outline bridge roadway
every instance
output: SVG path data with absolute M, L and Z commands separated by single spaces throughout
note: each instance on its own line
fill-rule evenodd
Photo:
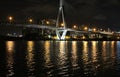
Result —
M 50 26 L 46 25 L 38 25 L 32 24 L 34 25 L 24 25 L 24 27 L 33 28 L 37 28 L 46 29 L 57 30 L 64 31 L 64 30 L 76 32 L 81 33 L 88 33 L 90 31 L 81 31 L 69 28 L 63 28 L 61 27 L 57 28 L 59 27 L 55 27 L 48 25 Z M 97 33 L 109 35 L 112 35 L 113 33 L 114 32 L 110 32 L 100 31 L 95 32 Z
M 60 39 L 64 40 L 66 35 L 68 31 L 70 32 L 74 32 L 82 34 L 100 34 L 109 35 L 113 35 L 113 33 L 112 32 L 98 31 L 94 32 L 90 31 L 81 31 L 70 28 L 59 27 L 55 27 L 48 25 L 50 26 L 46 25 L 38 25 L 32 24 L 34 25 L 24 25 L 24 27 L 33 28 L 46 29 L 55 30 L 56 34 L 58 40 L 62 40 Z M 62 36 L 61 34 L 62 32 Z
M 89 33 L 86 31 L 79 31 L 74 29 L 62 27 L 55 27 L 48 25 L 50 26 L 42 25 L 26 25 L 23 27 L 31 28 L 35 28 L 46 29 L 55 30 L 56 34 L 58 40 L 64 40 L 66 35 L 68 31 L 73 32 L 78 32 L 83 34 L 84 33 Z M 62 32 L 62 36 L 61 34 Z
M 61 27 L 57 28 L 59 27 L 55 27 L 48 25 L 50 26 L 46 25 L 48 26 L 44 25 L 24 25 L 24 27 L 33 28 L 48 29 L 55 30 L 65 31 L 64 30 L 77 32 L 86 33 L 88 32 L 86 31 L 79 31 L 74 29 L 68 28 L 63 28 Z

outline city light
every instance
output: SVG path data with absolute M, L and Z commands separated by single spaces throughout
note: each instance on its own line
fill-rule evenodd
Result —
M 11 22 L 13 21 L 13 17 L 11 16 L 8 17 L 10 23 Z
M 32 23 L 33 21 L 33 19 L 29 19 L 29 22 Z
M 73 28 L 76 29 L 78 27 L 75 25 L 73 25 Z
M 51 23 L 48 21 L 46 21 L 46 24 L 49 25 Z
M 84 27 L 85 32 L 87 29 L 88 31 L 88 27 Z
M 94 33 L 96 30 L 96 28 L 93 28 Z
M 59 24 L 62 26 L 60 27 L 64 27 L 64 23 Z

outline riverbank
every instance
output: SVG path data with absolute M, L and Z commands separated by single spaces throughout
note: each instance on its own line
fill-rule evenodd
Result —
M 60 40 L 48 38 L 43 37 L 45 38 L 37 37 L 16 37 L 4 36 L 0 36 L 0 40 L 41 40 L 46 41 L 46 40 L 59 41 L 120 41 L 120 39 L 108 38 L 100 38 L 88 39 L 90 38 L 86 39 L 70 39 Z

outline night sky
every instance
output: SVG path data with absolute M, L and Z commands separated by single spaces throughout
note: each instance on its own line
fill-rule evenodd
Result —
M 65 19 L 68 25 L 77 24 L 77 25 L 86 24 L 93 26 L 96 25 L 99 27 L 109 27 L 115 30 L 120 30 L 120 0 L 64 0 L 64 5 Z M 29 17 L 30 17 L 36 20 L 47 19 L 56 19 L 57 17 L 58 10 L 59 6 L 59 0 L 0 0 L 0 20 L 7 18 L 10 14 L 12 17 L 13 15 L 17 22 L 17 20 L 22 20 L 20 21 L 27 19 Z

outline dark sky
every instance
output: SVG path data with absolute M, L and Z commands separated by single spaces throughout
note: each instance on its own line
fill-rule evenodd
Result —
M 65 18 L 67 22 L 67 24 L 79 24 L 77 25 L 86 24 L 95 25 L 99 25 L 99 27 L 109 27 L 113 29 L 119 29 L 120 31 L 120 0 L 64 0 L 64 4 Z M 28 18 L 29 17 L 31 17 L 35 19 L 48 19 L 46 18 L 52 19 L 56 19 L 57 17 L 58 10 L 59 6 L 59 0 L 0 0 L 0 19 L 5 19 L 7 16 L 12 15 L 17 20 L 24 20 Z

